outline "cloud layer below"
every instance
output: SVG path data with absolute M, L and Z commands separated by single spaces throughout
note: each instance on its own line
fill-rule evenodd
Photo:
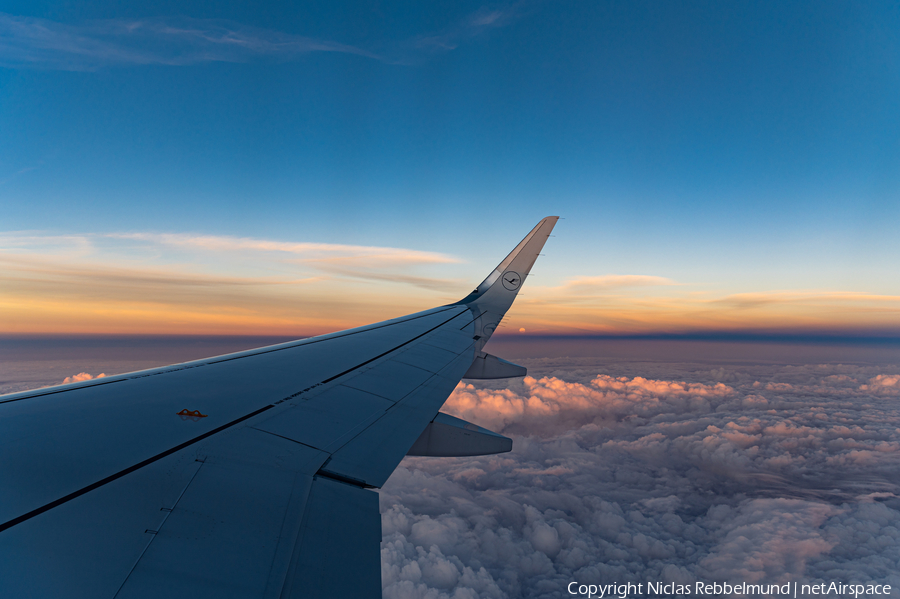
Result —
M 382 491 L 384 591 L 387 598 L 562 597 L 569 581 L 593 584 L 658 581 L 688 584 L 698 580 L 758 583 L 880 581 L 900 590 L 900 531 L 900 378 L 898 366 L 735 366 L 681 365 L 679 378 L 644 378 L 636 367 L 628 376 L 599 373 L 586 362 L 567 368 L 534 362 L 546 376 L 528 377 L 508 388 L 460 384 L 443 410 L 514 437 L 513 453 L 479 458 L 453 459 L 407 458 Z

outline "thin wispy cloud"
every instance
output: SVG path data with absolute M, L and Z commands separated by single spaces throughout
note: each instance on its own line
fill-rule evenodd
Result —
M 460 277 L 459 259 L 451 255 L 406 248 L 279 240 L 185 233 L 135 232 L 77 235 L 52 235 L 32 231 L 0 234 L 0 305 L 21 330 L 64 326 L 74 309 L 94 314 L 103 323 L 114 313 L 117 327 L 128 327 L 138 313 L 143 323 L 168 316 L 171 311 L 183 311 L 182 323 L 206 319 L 209 331 L 226 315 L 234 320 L 233 329 L 279 331 L 272 319 L 304 324 L 314 315 L 316 326 L 296 326 L 299 332 L 323 332 L 376 320 L 458 299 L 470 285 Z M 687 334 L 701 332 L 766 332 L 891 334 L 900 329 L 900 297 L 855 291 L 801 290 L 733 294 L 704 290 L 658 275 L 617 274 L 573 277 L 556 286 L 526 285 L 507 324 L 512 332 L 523 328 L 531 334 Z
M 78 280 L 89 281 L 94 289 L 100 286 L 118 286 L 132 290 L 138 295 L 146 291 L 146 286 L 158 286 L 169 291 L 174 287 L 209 287 L 278 285 L 308 283 L 323 280 L 323 277 L 311 277 L 303 279 L 280 279 L 272 277 L 257 277 L 219 276 L 187 271 L 180 268 L 151 267 L 130 267 L 108 263 L 100 259 L 82 264 L 74 264 L 58 260 L 51 256 L 15 256 L 0 251 L 0 267 L 7 282 L 59 281 L 60 285 L 71 285 Z
M 211 251 L 270 252 L 301 256 L 305 262 L 341 262 L 348 265 L 358 259 L 376 259 L 382 262 L 416 264 L 459 263 L 458 259 L 447 255 L 434 252 L 388 247 L 306 242 L 288 242 L 239 237 L 162 233 L 113 233 L 102 236 L 113 239 L 125 239 Z
M 104 236 L 113 239 L 131 240 L 204 252 L 231 253 L 246 258 L 251 254 L 271 257 L 286 264 L 298 266 L 301 270 L 311 270 L 330 277 L 405 284 L 430 290 L 447 291 L 463 288 L 466 283 L 458 280 L 416 275 L 408 270 L 420 266 L 455 264 L 461 262 L 457 258 L 440 253 L 402 248 L 307 242 L 291 242 L 222 236 L 158 233 L 117 233 Z
M 671 279 L 659 276 L 643 275 L 604 275 L 600 276 L 580 276 L 574 277 L 556 289 L 561 291 L 586 293 L 616 289 L 639 287 L 662 286 L 676 285 L 677 283 Z
M 22 17 L 0 13 L 0 64 L 9 67 L 29 67 L 65 70 L 92 70 L 107 66 L 136 65 L 160 65 L 179 66 L 210 62 L 247 62 L 262 58 L 289 60 L 314 52 L 332 52 L 352 54 L 380 60 L 379 56 L 366 50 L 341 43 L 246 26 L 231 22 L 207 19 L 167 18 L 97 20 L 79 24 L 67 24 L 40 18 Z
M 664 277 L 644 275 L 575 276 L 559 286 L 526 288 L 511 322 L 515 328 L 522 326 L 532 333 L 603 334 L 643 334 L 656 333 L 681 334 L 705 331 L 762 333 L 778 331 L 802 334 L 851 331 L 879 334 L 897 331 L 900 326 L 900 296 L 877 294 L 861 291 L 797 290 L 726 294 L 703 290 Z
M 332 331 L 391 317 L 446 300 L 441 294 L 466 288 L 464 283 L 439 276 L 441 269 L 459 261 L 450 255 L 401 248 L 287 241 L 175 233 L 121 233 L 74 235 L 50 235 L 32 231 L 0 234 L 0 310 L 7 318 L 3 324 L 8 331 L 114 332 L 119 331 L 219 333 L 255 332 L 309 334 Z
M 894 304 L 894 306 L 886 308 L 895 311 L 900 310 L 896 305 L 900 300 L 900 296 L 883 295 L 853 292 L 805 291 L 776 291 L 767 293 L 747 293 L 731 295 L 714 301 L 716 303 L 724 304 L 735 308 L 749 309 L 781 304 L 786 305 L 841 303 L 852 301 L 860 301 L 889 304 Z
M 54 70 L 89 71 L 106 67 L 144 65 L 182 66 L 213 62 L 246 63 L 263 60 L 292 61 L 313 53 L 337 53 L 353 55 L 390 64 L 413 64 L 435 53 L 453 50 L 465 41 L 510 23 L 524 13 L 524 3 L 501 9 L 480 9 L 441 31 L 419 35 L 410 39 L 380 44 L 378 49 L 365 48 L 332 40 L 304 36 L 271 29 L 253 27 L 226 20 L 165 17 L 97 20 L 78 23 L 65 23 L 39 18 L 0 13 L 0 66 L 11 68 L 34 68 Z
M 420 35 L 400 44 L 399 49 L 407 51 L 406 59 L 423 58 L 423 55 L 409 51 L 417 50 L 432 53 L 440 53 L 456 49 L 461 44 L 468 40 L 481 36 L 492 30 L 506 26 L 525 15 L 536 2 L 519 2 L 510 6 L 499 8 L 493 8 L 483 7 L 456 23 L 441 31 Z
M 27 166 L 19 169 L 10 175 L 0 178 L 0 185 L 4 185 L 26 174 L 39 168 L 40 164 L 37 165 Z
M 41 271 L 45 265 L 52 270 L 65 263 L 65 272 L 104 271 L 114 278 L 140 271 L 155 279 L 158 271 L 163 270 L 162 278 L 175 280 L 205 275 L 188 266 L 223 264 L 229 275 L 225 277 L 214 277 L 215 282 L 235 281 L 233 274 L 240 264 L 247 266 L 252 274 L 248 281 L 272 283 L 284 280 L 315 280 L 312 275 L 332 275 L 412 284 L 431 289 L 447 287 L 448 280 L 417 276 L 410 270 L 422 266 L 457 264 L 459 259 L 445 254 L 404 248 L 309 242 L 293 242 L 252 238 L 174 233 L 150 233 L 140 232 L 74 235 L 44 235 L 33 232 L 0 234 L 0 261 L 13 268 Z M 278 273 L 266 276 L 263 271 Z M 78 263 L 69 263 L 77 257 Z

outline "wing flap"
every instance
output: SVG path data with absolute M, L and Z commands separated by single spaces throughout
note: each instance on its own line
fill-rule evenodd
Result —
M 378 493 L 322 477 L 315 477 L 311 490 L 301 533 L 291 560 L 289 572 L 280 595 L 281 599 L 310 599 L 344 597 L 359 597 L 363 599 L 376 599 L 381 597 L 381 577 L 380 546 L 382 535 Z
M 0 585 L 4 597 L 19 597 L 89 599 L 114 596 L 122 582 L 154 537 L 147 530 L 158 530 L 177 501 L 200 466 L 193 455 L 183 454 L 169 456 L 139 470 L 8 529 L 0 537 Z M 1 490 L 6 494 L 16 491 L 4 483 Z
M 221 598 L 263 596 L 267 590 L 280 592 L 300 530 L 315 472 L 328 455 L 323 452 L 252 428 L 245 428 L 225 435 L 200 448 L 201 467 L 158 530 L 150 533 L 153 539 L 130 573 L 116 596 L 121 599 L 190 598 L 213 596 Z
M 428 424 L 436 415 L 471 363 L 474 351 L 470 345 L 469 351 L 460 355 L 440 372 L 407 396 L 390 409 L 378 420 L 335 452 L 322 469 L 329 472 L 364 482 L 372 487 L 381 487 Z

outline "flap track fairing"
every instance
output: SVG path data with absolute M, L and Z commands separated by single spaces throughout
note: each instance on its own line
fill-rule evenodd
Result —
M 508 438 L 461 419 L 439 412 L 437 416 L 431 421 L 410 449 L 407 455 L 416 456 L 455 457 L 487 455 L 508 452 L 512 450 L 512 440 Z
M 462 377 L 466 379 L 500 379 L 526 376 L 527 372 L 526 368 L 507 361 L 492 355 L 483 352 L 479 352 L 469 369 Z

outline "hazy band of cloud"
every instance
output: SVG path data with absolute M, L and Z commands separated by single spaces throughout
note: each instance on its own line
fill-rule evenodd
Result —
M 110 233 L 102 236 L 114 239 L 128 239 L 175 246 L 188 247 L 211 251 L 252 251 L 275 252 L 301 255 L 308 261 L 344 259 L 357 257 L 369 257 L 394 263 L 455 263 L 460 261 L 448 255 L 432 252 L 388 247 L 306 242 L 291 242 L 222 236 L 162 233 Z
M 667 277 L 644 275 L 604 275 L 602 276 L 579 276 L 571 278 L 563 285 L 555 289 L 561 292 L 587 293 L 607 290 L 634 287 L 665 286 L 678 284 Z
M 0 66 L 15 68 L 35 68 L 78 71 L 125 65 L 156 65 L 179 66 L 213 62 L 241 63 L 262 60 L 292 61 L 311 53 L 329 52 L 355 55 L 391 64 L 410 64 L 421 61 L 427 54 L 453 50 L 463 41 L 489 30 L 506 25 L 524 12 L 524 2 L 502 9 L 481 9 L 439 32 L 416 36 L 409 40 L 388 44 L 376 51 L 338 42 L 243 25 L 232 21 L 175 17 L 96 20 L 77 24 L 63 23 L 45 19 L 0 13 Z
M 398 45 L 398 49 L 406 51 L 407 60 L 422 56 L 408 50 L 438 53 L 456 49 L 462 42 L 480 35 L 490 30 L 505 26 L 528 13 L 539 2 L 531 0 L 524 0 L 502 8 L 494 7 L 482 7 L 458 22 L 441 31 L 420 35 Z
M 9 67 L 32 67 L 66 70 L 91 70 L 105 66 L 128 65 L 162 65 L 177 66 L 211 62 L 246 62 L 258 58 L 274 58 L 288 60 L 313 52 L 337 52 L 382 59 L 373 53 L 353 46 L 215 20 L 182 18 L 114 19 L 92 21 L 84 24 L 68 24 L 37 18 L 16 16 L 0 13 L 0 64 Z
M 286 241 L 175 233 L 120 233 L 77 235 L 49 235 L 38 232 L 0 233 L 0 311 L 4 312 L 3 332 L 60 332 L 257 333 L 297 335 L 318 334 L 394 317 L 453 299 L 467 287 L 467 282 L 441 277 L 442 269 L 460 261 L 450 255 L 403 248 Z
M 104 332 L 146 332 L 155 318 L 168 324 L 165 332 L 212 332 L 219 322 L 222 333 L 283 333 L 285 325 L 297 333 L 314 334 L 359 325 L 458 300 L 482 272 L 460 267 L 461 259 L 445 254 L 406 248 L 278 240 L 187 233 L 135 232 L 55 235 L 32 231 L 0 233 L 0 300 L 9 332 L 88 332 L 99 325 Z M 572 277 L 557 286 L 526 285 L 500 334 L 525 329 L 529 334 L 584 335 L 735 333 L 768 334 L 890 335 L 900 331 L 900 297 L 859 292 L 790 290 L 734 294 L 707 292 L 662 276 L 613 274 Z

